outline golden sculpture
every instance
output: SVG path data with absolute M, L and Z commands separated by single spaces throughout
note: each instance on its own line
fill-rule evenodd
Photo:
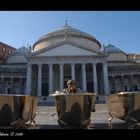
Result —
M 64 92 L 69 93 L 76 93 L 77 92 L 76 89 L 76 85 L 74 80 L 69 80 L 67 83 L 67 88 L 64 89 Z
M 67 88 L 66 88 L 62 91 L 57 91 L 51 96 L 54 96 L 56 100 L 56 108 L 58 116 L 58 120 L 57 121 L 59 125 L 63 128 L 74 128 L 72 129 L 79 128 L 88 128 L 88 127 L 90 123 L 90 119 L 91 113 L 93 109 L 95 106 L 95 95 L 94 93 L 82 92 L 77 92 L 76 87 L 75 81 L 73 80 L 69 80 L 67 83 Z
M 140 92 L 121 92 L 117 93 L 106 96 L 106 104 L 107 102 L 109 113 L 108 111 L 110 118 L 108 119 L 109 121 L 109 125 L 112 129 L 112 124 L 111 122 L 113 118 L 118 118 L 122 120 L 126 121 L 128 129 L 129 128 L 134 128 L 136 124 L 140 122 Z
M 30 121 L 29 125 L 30 124 L 32 123 L 35 124 L 35 120 L 34 119 L 36 115 L 36 112 L 38 101 L 37 97 L 25 95 L 2 95 L 1 93 L 0 98 L 0 126 L 7 126 L 17 128 L 22 128 L 26 122 Z

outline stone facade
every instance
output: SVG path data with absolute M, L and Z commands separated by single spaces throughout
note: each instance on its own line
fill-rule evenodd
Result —
M 66 86 L 66 82 L 70 79 L 72 79 L 76 81 L 77 90 L 92 92 L 102 95 L 106 95 L 114 93 L 121 91 L 136 91 L 140 90 L 140 54 L 128 54 L 124 52 L 120 49 L 110 44 L 104 47 L 100 43 L 96 38 L 88 34 L 67 25 L 65 25 L 60 29 L 46 35 L 42 37 L 34 43 L 31 50 L 27 48 L 23 47 L 15 51 L 12 55 L 7 58 L 7 63 L 0 65 L 0 89 L 1 93 L 6 94 L 24 94 L 38 96 L 48 96 L 53 93 L 57 90 L 62 90 Z

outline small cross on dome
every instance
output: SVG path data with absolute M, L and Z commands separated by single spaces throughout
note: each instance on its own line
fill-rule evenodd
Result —
M 68 20 L 64 20 L 66 21 L 65 26 L 68 26 L 67 21 Z

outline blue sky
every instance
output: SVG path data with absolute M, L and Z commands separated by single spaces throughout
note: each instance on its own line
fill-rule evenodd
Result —
M 140 53 L 140 11 L 0 11 L 0 42 L 7 44 L 16 48 L 19 48 L 23 46 L 28 44 L 32 46 L 38 39 L 46 34 L 56 30 L 60 28 L 65 25 L 65 21 L 67 20 L 69 25 L 80 30 L 85 32 L 93 36 L 102 44 L 108 45 L 109 43 L 114 45 L 120 49 L 127 53 Z

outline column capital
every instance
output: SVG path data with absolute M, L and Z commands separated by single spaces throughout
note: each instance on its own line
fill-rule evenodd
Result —
M 84 65 L 88 64 L 84 62 L 80 64 Z
M 53 66 L 53 63 L 48 63 L 48 66 Z
M 69 63 L 74 66 L 77 64 L 75 63 Z
M 105 66 L 107 66 L 107 62 L 105 62 L 101 63 Z
M 42 63 L 40 62 L 38 63 L 37 64 L 38 67 L 42 66 Z
M 92 62 L 92 65 L 97 65 L 97 62 Z
M 33 64 L 28 63 L 27 62 L 27 67 L 29 67 Z
M 59 66 L 63 66 L 65 64 L 63 63 L 59 63 Z

